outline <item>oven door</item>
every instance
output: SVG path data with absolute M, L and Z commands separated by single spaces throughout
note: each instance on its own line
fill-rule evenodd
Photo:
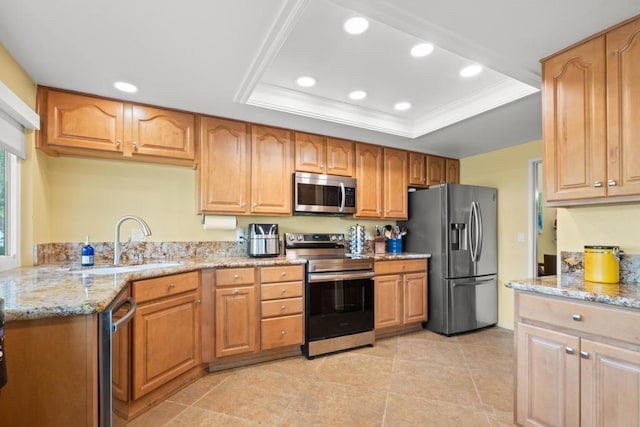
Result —
M 350 214 L 355 212 L 355 202 L 356 180 L 352 178 L 296 172 L 294 175 L 294 211 L 297 213 L 313 213 Z
M 343 273 L 332 273 L 308 274 L 306 286 L 305 317 L 306 342 L 314 341 L 374 330 L 374 291 L 373 272 L 345 272 Z

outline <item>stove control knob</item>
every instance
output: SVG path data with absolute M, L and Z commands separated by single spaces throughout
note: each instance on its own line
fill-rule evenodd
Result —
M 294 241 L 295 237 L 293 234 L 289 234 L 288 236 L 288 240 L 293 241 Z
M 303 236 L 301 235 L 297 235 L 297 239 L 298 241 L 302 241 L 303 240 Z
M 330 238 L 331 241 L 335 241 L 337 240 L 337 236 L 333 235 L 331 235 Z
M 338 235 L 338 240 L 341 241 L 343 240 L 343 235 Z

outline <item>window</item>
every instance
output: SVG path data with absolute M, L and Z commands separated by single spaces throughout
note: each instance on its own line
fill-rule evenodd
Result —
M 19 195 L 19 163 L 17 157 L 4 149 L 0 149 L 0 270 L 14 268 L 20 266 L 19 241 L 19 206 L 20 202 Z

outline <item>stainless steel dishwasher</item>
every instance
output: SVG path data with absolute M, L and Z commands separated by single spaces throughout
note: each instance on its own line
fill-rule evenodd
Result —
M 99 392 L 99 427 L 111 427 L 113 416 L 112 394 L 113 394 L 112 376 L 113 348 L 113 336 L 116 332 L 127 333 L 127 323 L 131 321 L 135 313 L 136 307 L 135 301 L 130 295 L 130 287 L 127 285 L 109 305 L 104 311 L 99 314 L 99 341 L 98 346 Z

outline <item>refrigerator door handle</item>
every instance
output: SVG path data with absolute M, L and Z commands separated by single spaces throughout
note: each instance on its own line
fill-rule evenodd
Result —
M 469 240 L 469 248 L 472 262 L 476 261 L 475 245 L 477 241 L 476 236 L 476 231 L 475 206 L 473 201 L 470 208 L 469 221 L 469 234 L 468 232 Z
M 476 250 L 476 262 L 480 260 L 481 255 L 482 251 L 483 233 L 483 228 L 484 228 L 480 206 L 477 202 L 474 202 L 476 210 L 477 230 L 476 228 L 477 233 Z

